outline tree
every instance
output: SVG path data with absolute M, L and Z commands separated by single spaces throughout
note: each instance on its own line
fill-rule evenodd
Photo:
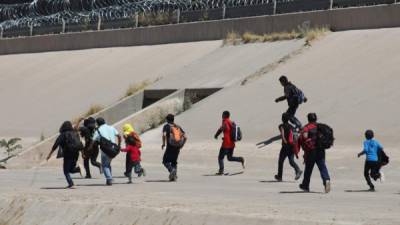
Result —
M 11 139 L 7 141 L 8 140 L 2 139 L 0 142 L 0 146 L 1 148 L 5 148 L 7 152 L 9 158 L 11 156 L 12 152 L 18 149 L 21 149 L 22 147 L 18 142 L 22 140 L 19 138 L 11 138 Z

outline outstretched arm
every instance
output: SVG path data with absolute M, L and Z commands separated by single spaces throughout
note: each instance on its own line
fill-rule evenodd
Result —
M 218 139 L 218 137 L 223 131 L 223 127 L 219 128 L 214 136 L 215 139 Z
M 286 96 L 282 96 L 278 98 L 274 101 L 277 103 L 285 100 L 288 98 Z
M 51 150 L 46 158 L 46 160 L 49 160 L 51 157 L 53 153 L 57 148 L 60 144 L 61 140 L 61 139 L 60 135 L 56 140 Z
M 357 156 L 360 157 L 366 153 L 364 149 L 362 152 L 361 150 L 360 154 L 359 152 Z

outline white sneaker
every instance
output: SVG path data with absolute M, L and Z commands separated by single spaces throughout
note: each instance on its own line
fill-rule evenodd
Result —
M 383 183 L 385 182 L 385 177 L 383 172 L 381 170 L 380 173 L 380 182 Z
M 330 180 L 327 180 L 325 184 L 325 193 L 329 193 L 331 190 L 331 184 Z

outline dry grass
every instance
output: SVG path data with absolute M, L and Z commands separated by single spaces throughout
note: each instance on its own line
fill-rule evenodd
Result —
M 160 77 L 153 80 L 145 80 L 139 83 L 133 84 L 130 85 L 126 91 L 124 96 L 121 99 L 134 95 L 143 90 L 150 85 L 160 80 L 161 79 Z
M 254 43 L 271 42 L 289 40 L 300 39 L 305 38 L 306 44 L 309 45 L 313 41 L 318 39 L 328 33 L 329 29 L 326 27 L 321 27 L 323 28 L 301 29 L 300 28 L 296 31 L 294 30 L 290 32 L 286 32 L 272 33 L 260 35 L 249 32 L 245 32 L 242 36 L 235 32 L 229 32 L 224 40 L 224 45 L 229 45 L 227 44 L 236 45 L 242 43 L 246 44 L 249 43 Z
M 228 33 L 226 37 L 223 41 L 223 45 L 237 45 L 241 43 L 241 36 L 237 33 L 232 31 Z
M 103 106 L 96 104 L 93 105 L 84 113 L 80 116 L 72 120 L 72 123 L 75 124 L 79 122 L 82 118 L 86 118 L 103 110 L 104 108 Z

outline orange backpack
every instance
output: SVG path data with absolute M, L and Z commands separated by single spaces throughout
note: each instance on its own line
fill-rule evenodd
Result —
M 170 128 L 170 132 L 169 139 L 168 141 L 169 145 L 174 146 L 172 147 L 182 148 L 185 143 L 186 139 L 184 134 L 181 128 L 177 125 L 171 125 Z

